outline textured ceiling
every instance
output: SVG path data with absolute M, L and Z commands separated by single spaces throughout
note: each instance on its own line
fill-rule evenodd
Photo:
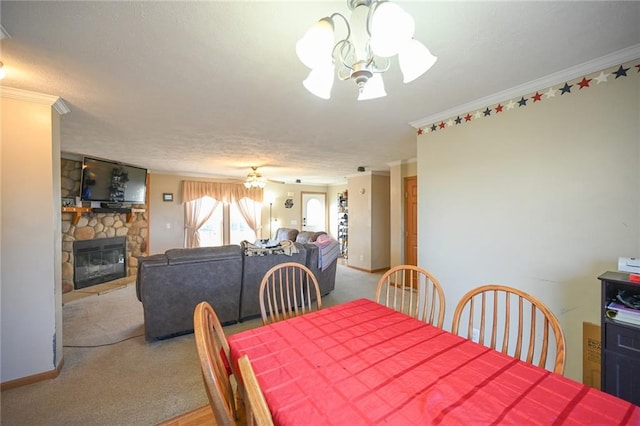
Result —
M 430 71 L 410 84 L 403 84 L 396 59 L 384 77 L 388 97 L 358 103 L 355 83 L 335 81 L 331 100 L 322 100 L 308 93 L 301 84 L 308 71 L 295 57 L 295 43 L 315 21 L 334 12 L 349 13 L 345 2 L 290 1 L 286 2 L 55 2 L 0 1 L 0 22 L 11 37 L 1 41 L 0 54 L 8 75 L 1 85 L 60 96 L 72 111 L 62 117 L 62 151 L 102 157 L 143 166 L 154 172 L 204 176 L 242 178 L 254 164 L 266 177 L 291 183 L 298 179 L 305 183 L 339 183 L 363 165 L 368 171 L 388 170 L 390 163 L 416 157 L 416 134 L 410 123 L 640 43 L 640 2 L 397 2 L 416 19 L 416 36 L 440 59 Z

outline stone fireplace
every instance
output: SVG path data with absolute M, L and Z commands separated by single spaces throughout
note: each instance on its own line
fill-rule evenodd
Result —
M 125 246 L 124 263 L 117 265 L 125 270 L 125 276 L 136 276 L 138 267 L 137 256 L 147 255 L 148 222 L 146 205 L 134 205 L 134 210 L 128 214 L 117 211 L 108 212 L 103 209 L 98 209 L 77 215 L 73 213 L 62 213 L 62 292 L 66 293 L 79 288 L 74 282 L 76 256 L 74 252 L 74 242 L 108 239 L 118 237 L 125 240 Z M 61 181 L 62 197 L 74 197 L 80 194 L 80 185 L 82 162 L 68 159 L 61 158 Z
M 74 288 L 78 289 L 105 282 L 125 277 L 127 275 L 126 262 L 126 237 L 114 237 L 89 240 L 82 240 L 73 242 L 74 270 Z

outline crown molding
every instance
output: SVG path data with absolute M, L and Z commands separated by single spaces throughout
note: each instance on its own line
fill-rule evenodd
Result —
M 390 167 L 400 166 L 408 164 L 417 163 L 417 158 L 413 158 L 402 160 L 397 160 L 390 162 L 389 162 L 386 164 Z
M 0 96 L 6 98 L 41 104 L 52 106 L 60 115 L 68 114 L 71 111 L 62 98 L 52 95 L 12 88 L 8 87 L 0 86 Z
M 632 46 L 563 70 L 529 82 L 452 108 L 409 123 L 413 127 L 417 129 L 435 122 L 441 121 L 458 115 L 466 112 L 475 110 L 510 99 L 518 97 L 574 79 L 585 75 L 599 71 L 609 67 L 640 58 L 640 43 Z

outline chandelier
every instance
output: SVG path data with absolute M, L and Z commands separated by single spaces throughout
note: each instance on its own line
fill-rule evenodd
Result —
M 358 87 L 359 93 L 358 101 L 386 96 L 382 76 L 391 66 L 391 57 L 397 55 L 404 83 L 411 82 L 426 72 L 437 60 L 422 43 L 414 39 L 415 23 L 412 17 L 397 5 L 385 0 L 346 0 L 351 11 L 350 20 L 338 12 L 323 18 L 313 25 L 296 44 L 296 52 L 301 62 L 312 70 L 302 84 L 313 94 L 324 99 L 329 99 L 337 66 L 337 75 L 340 80 L 353 80 Z M 334 34 L 335 24 L 334 19 L 340 17 L 346 26 L 346 36 L 335 43 Z
M 252 167 L 252 171 L 248 174 L 243 186 L 247 188 L 259 188 L 263 189 L 266 184 L 266 180 L 261 174 L 257 172 L 257 167 Z

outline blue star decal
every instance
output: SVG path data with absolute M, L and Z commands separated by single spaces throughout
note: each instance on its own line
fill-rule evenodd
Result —
M 484 115 L 485 116 L 490 116 L 491 112 L 491 111 L 488 107 L 483 111 Z
M 434 132 L 438 129 L 437 128 L 435 124 L 434 123 L 431 127 L 431 131 Z
M 624 69 L 622 65 L 621 65 L 618 70 L 614 72 L 615 76 L 616 76 L 615 79 L 616 79 L 623 76 L 627 76 L 627 74 L 626 72 L 630 69 L 628 68 Z
M 566 93 L 571 93 L 571 87 L 574 85 L 568 85 L 570 84 L 566 83 L 565 84 L 562 88 L 560 88 L 561 92 L 561 96 L 562 95 Z
M 521 107 L 526 106 L 527 100 L 529 99 L 525 99 L 523 96 L 518 102 L 520 108 Z
M 462 119 L 459 115 L 455 120 L 456 124 L 457 125 L 461 124 Z

